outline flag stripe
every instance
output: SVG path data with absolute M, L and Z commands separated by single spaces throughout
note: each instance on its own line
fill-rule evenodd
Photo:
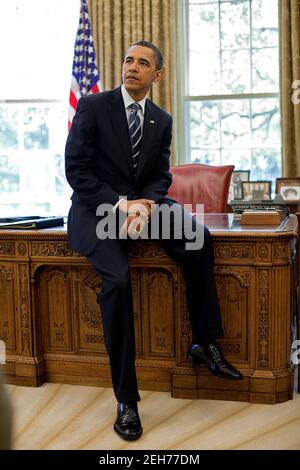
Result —
M 77 101 L 77 99 L 72 90 L 70 92 L 70 104 L 73 109 L 76 109 L 78 99 Z
M 100 80 L 97 84 L 93 85 L 93 86 L 90 91 L 89 93 L 99 93 L 100 91 Z M 99 82 L 99 87 L 98 85 Z

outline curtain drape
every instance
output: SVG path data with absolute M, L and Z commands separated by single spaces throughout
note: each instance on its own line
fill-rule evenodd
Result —
M 279 18 L 280 40 L 280 83 L 281 101 L 282 123 L 283 161 L 282 172 L 284 176 L 289 177 L 300 176 L 300 103 L 298 104 L 292 100 L 293 94 L 296 99 L 300 99 L 300 0 L 279 0 Z M 296 80 L 299 80 L 299 84 L 294 83 L 299 91 L 291 87 Z
M 165 76 L 162 82 L 153 85 L 149 97 L 159 106 L 165 109 L 172 114 L 172 91 L 173 87 L 171 70 L 172 64 L 172 32 L 173 0 L 89 0 L 89 10 L 97 58 L 103 90 L 111 90 L 121 84 L 121 72 L 124 55 L 128 47 L 135 41 L 144 39 L 152 42 L 160 48 L 164 56 L 165 64 Z

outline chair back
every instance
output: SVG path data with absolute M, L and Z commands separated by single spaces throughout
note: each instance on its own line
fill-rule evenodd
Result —
M 168 192 L 169 197 L 176 200 L 180 205 L 188 204 L 192 204 L 192 212 L 196 212 L 196 204 L 204 204 L 204 213 L 222 213 L 230 211 L 227 204 L 230 183 L 234 165 L 217 166 L 213 166 L 201 164 L 185 164 L 187 165 L 173 166 L 170 168 L 173 178 L 173 180 Z

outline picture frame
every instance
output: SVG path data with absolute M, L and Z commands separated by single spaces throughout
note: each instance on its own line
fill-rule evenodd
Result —
M 300 202 L 300 177 L 296 177 L 292 178 L 277 178 L 276 181 L 276 194 L 281 194 L 285 202 Z
M 242 182 L 245 181 L 245 182 L 249 181 L 250 177 L 250 170 L 234 170 L 232 174 L 229 190 L 228 197 L 228 201 L 233 200 L 239 200 L 243 198 L 242 189 Z
M 242 182 L 242 189 L 243 199 L 249 201 L 255 199 L 263 200 L 264 199 L 266 200 L 271 199 L 271 195 L 272 181 L 250 181 L 246 182 Z

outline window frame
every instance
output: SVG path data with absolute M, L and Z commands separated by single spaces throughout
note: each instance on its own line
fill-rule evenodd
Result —
M 30 154 L 35 156 L 39 153 L 43 154 L 47 154 L 51 153 L 56 154 L 56 148 L 52 146 L 53 138 L 51 124 L 51 119 L 48 123 L 49 137 L 49 146 L 45 149 L 26 149 L 24 145 L 24 132 L 23 113 L 26 108 L 40 108 L 49 107 L 51 117 L 51 105 L 60 105 L 62 110 L 64 110 L 66 115 L 65 125 L 66 131 L 66 139 L 68 134 L 68 108 L 69 104 L 67 100 L 63 99 L 38 99 L 0 99 L 0 107 L 11 106 L 17 108 L 20 106 L 21 113 L 18 117 L 17 125 L 18 145 L 16 149 L 6 148 L 0 150 L 0 155 L 15 156 L 19 156 L 19 188 L 18 192 L 7 193 L 1 196 L 0 209 L 4 209 L 9 206 L 19 205 L 18 214 L 27 214 L 26 203 L 26 194 L 31 191 L 23 187 L 24 172 L 22 170 L 22 165 L 21 158 Z M 55 162 L 54 158 L 51 164 L 50 158 L 48 162 L 53 170 L 49 184 L 52 189 L 48 201 L 41 199 L 41 204 L 52 204 L 61 198 L 55 191 Z M 66 212 L 70 203 L 68 199 L 69 195 L 67 191 L 63 200 L 67 201 L 65 209 L 62 214 L 57 215 L 67 216 Z M 64 148 L 61 147 L 60 152 L 63 156 Z M 66 181 L 66 190 L 70 189 Z M 49 213 L 46 211 L 45 215 Z
M 178 98 L 175 104 L 175 109 L 178 116 L 175 122 L 177 138 L 176 141 L 176 151 L 177 149 L 175 164 L 181 164 L 194 163 L 191 157 L 192 149 L 190 139 L 190 121 L 189 104 L 194 102 L 215 101 L 217 102 L 235 100 L 250 100 L 250 116 L 252 116 L 251 111 L 251 101 L 255 99 L 265 99 L 274 98 L 278 99 L 280 108 L 280 127 L 282 130 L 282 120 L 280 92 L 260 93 L 219 94 L 205 95 L 189 95 L 189 74 L 190 70 L 189 55 L 189 43 L 190 31 L 189 14 L 190 0 L 178 0 L 177 5 L 177 21 L 182 17 L 182 21 L 178 23 L 176 48 L 178 52 L 177 61 L 176 78 L 184 84 L 176 90 Z M 252 15 L 250 10 L 250 65 L 252 71 Z M 279 139 L 281 140 L 280 151 L 281 159 L 280 163 L 282 167 L 283 148 L 282 141 L 282 131 Z M 237 0 L 237 4 L 248 0 Z M 181 109 L 179 109 L 178 102 L 181 102 Z M 219 34 L 220 32 L 220 15 L 219 17 Z M 278 62 L 279 60 L 279 46 L 278 44 Z M 248 147 L 251 151 L 255 147 Z M 280 29 L 277 37 L 280 38 Z M 181 66 L 181 73 L 179 69 L 179 63 Z M 252 119 L 250 119 L 250 124 L 252 127 Z M 218 147 L 221 153 L 222 147 Z M 252 73 L 251 75 L 251 86 L 252 84 Z M 218 52 L 221 53 L 221 47 Z M 216 0 L 220 4 L 220 0 Z

